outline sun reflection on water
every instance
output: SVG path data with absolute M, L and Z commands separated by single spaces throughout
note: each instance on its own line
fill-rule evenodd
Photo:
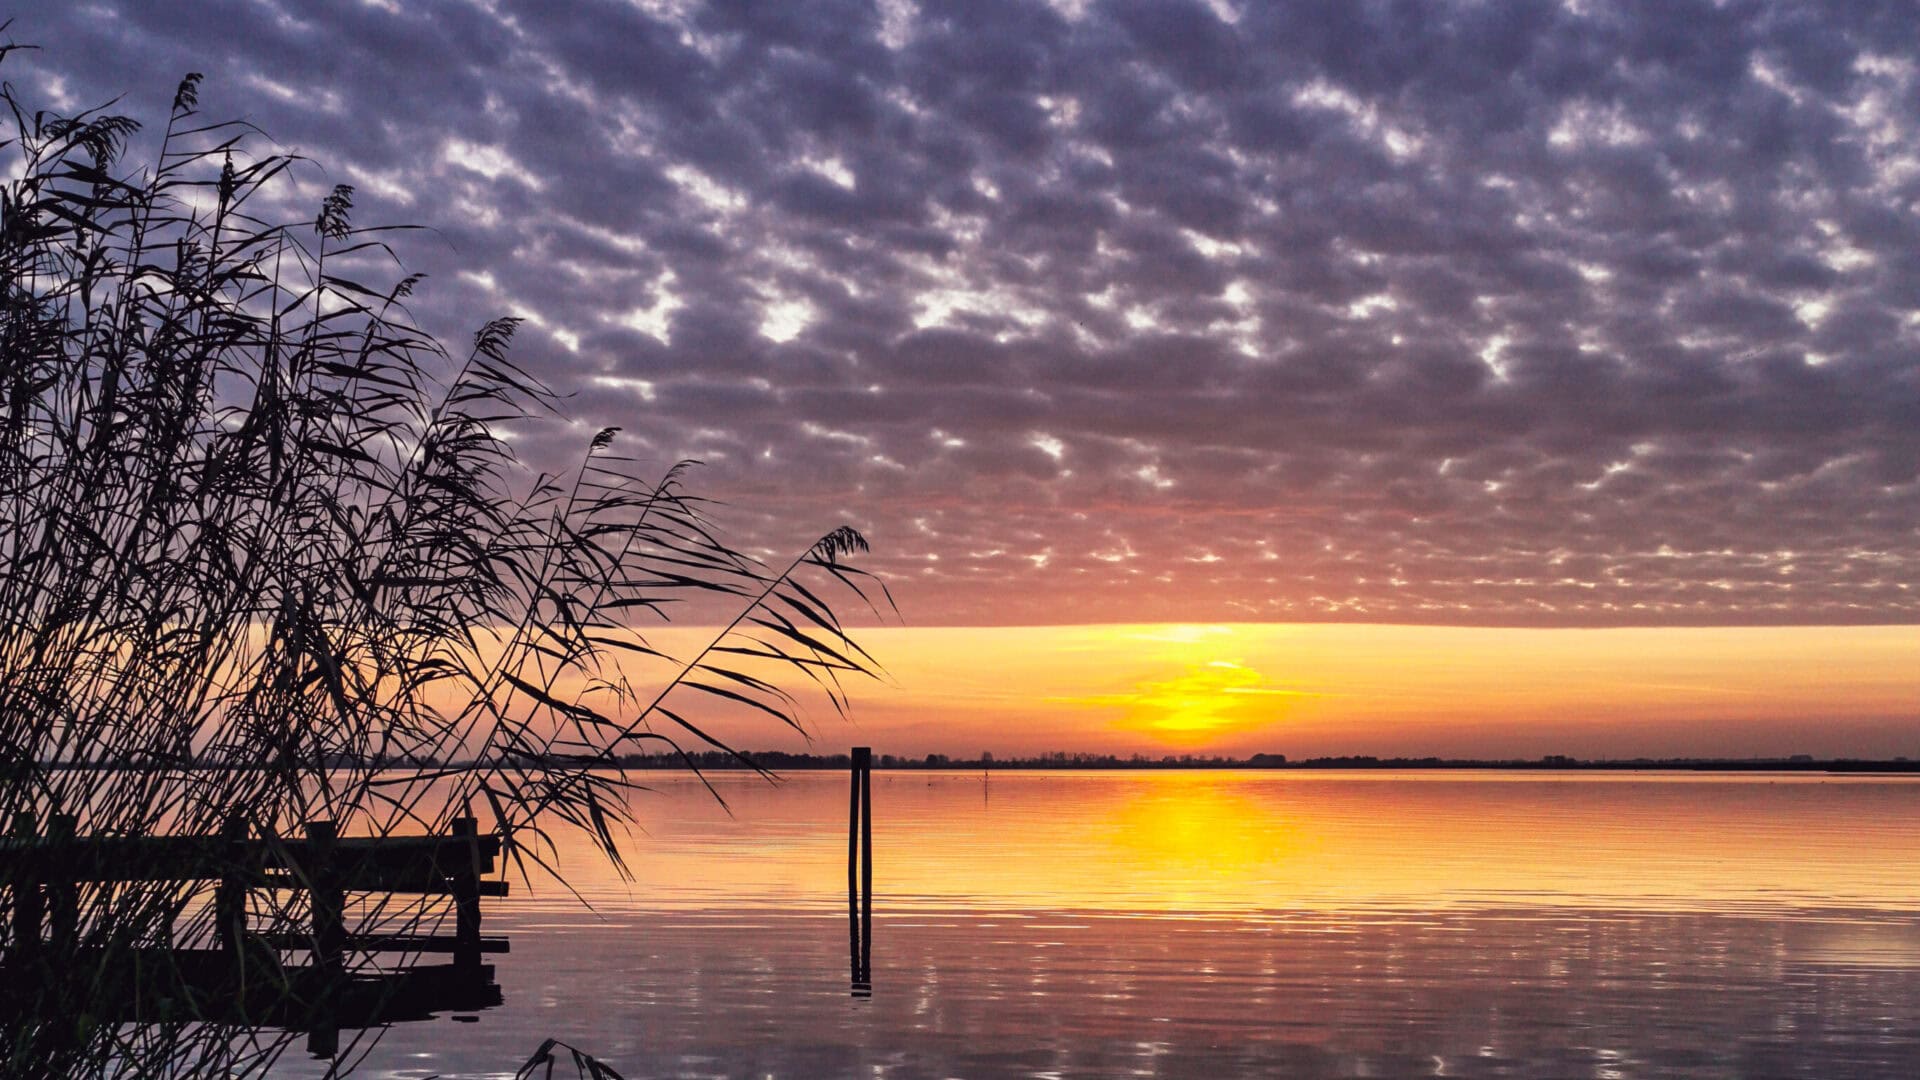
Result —
M 1920 864 L 1920 785 L 1904 780 L 1616 775 L 1228 773 L 1212 772 L 966 774 L 910 771 L 875 775 L 876 911 L 1035 909 L 1177 914 L 1303 910 L 1412 910 L 1513 905 L 1660 910 L 1776 910 L 1828 906 L 1910 909 L 1915 902 L 1908 868 Z M 657 909 L 762 904 L 826 910 L 844 904 L 846 791 L 843 776 L 801 773 L 774 787 L 746 776 L 717 779 L 733 810 L 730 817 L 693 781 L 664 777 L 632 804 L 643 830 L 629 844 L 635 880 L 623 883 L 582 845 L 561 847 L 571 884 L 599 906 Z M 572 897 L 549 886 L 532 903 L 567 908 Z

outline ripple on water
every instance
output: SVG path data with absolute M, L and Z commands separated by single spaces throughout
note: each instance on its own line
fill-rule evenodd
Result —
M 489 905 L 488 926 L 514 938 L 498 968 L 507 1003 L 472 1025 L 409 1024 L 390 1031 L 370 1063 L 398 1077 L 423 1062 L 448 1075 L 507 1072 L 548 1035 L 591 1049 L 628 1075 L 974 1077 L 1464 1076 L 1909 1077 L 1920 1075 L 1920 933 L 1910 878 L 1920 859 L 1920 786 L 1911 782 L 1769 783 L 1763 778 L 1395 778 L 1206 773 L 995 776 L 988 793 L 971 777 L 875 786 L 876 897 L 872 999 L 848 997 L 844 777 L 804 775 L 776 789 L 724 779 L 735 818 L 673 783 L 635 808 L 648 832 L 633 850 L 634 882 L 582 868 L 573 881 L 596 907 L 589 914 L 558 889 Z M 584 851 L 567 849 L 567 865 L 591 868 Z

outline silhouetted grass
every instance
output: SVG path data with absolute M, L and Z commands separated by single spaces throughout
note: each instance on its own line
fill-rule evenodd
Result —
M 516 1080 L 552 1080 L 556 1067 L 563 1059 L 573 1066 L 576 1075 L 583 1080 L 624 1080 L 618 1072 L 590 1055 L 565 1043 L 550 1038 L 545 1040 L 516 1074 Z
M 296 837 L 306 821 L 336 819 L 343 835 L 441 831 L 467 806 L 501 837 L 518 876 L 555 874 L 553 830 L 580 830 L 617 864 L 630 780 L 615 759 L 648 747 L 729 749 L 699 722 L 702 703 L 800 726 L 786 683 L 796 677 L 842 709 L 841 677 L 871 674 L 873 661 L 842 629 L 820 583 L 861 593 L 872 581 L 844 561 L 867 546 L 853 529 L 836 529 L 785 564 L 770 568 L 727 545 L 683 486 L 685 463 L 655 474 L 618 451 L 617 428 L 599 432 L 567 474 L 533 474 L 502 435 L 552 420 L 555 394 L 511 359 L 515 318 L 491 320 L 455 355 L 414 327 L 405 306 L 419 279 L 397 274 L 390 230 L 354 225 L 352 189 L 334 187 L 311 219 L 287 220 L 294 158 L 256 151 L 250 128 L 201 120 L 193 75 L 186 77 L 144 166 L 129 159 L 141 125 L 105 111 L 55 117 L 0 93 L 13 123 L 0 217 L 0 816 L 70 814 L 80 835 L 216 834 L 236 810 L 253 836 Z M 183 1003 L 175 1024 L 116 1025 L 103 1019 L 114 968 L 140 943 L 210 941 L 215 919 L 198 886 L 160 881 L 81 889 L 77 935 L 43 952 L 29 1006 L 0 1019 L 0 1073 L 240 1074 L 262 1070 L 284 1046 L 278 1037 L 219 1024 Z M 692 657 L 670 655 L 636 631 L 690 596 L 726 602 L 732 622 Z M 439 918 L 439 901 L 369 899 L 358 921 L 398 933 Z M 303 926 L 304 899 L 256 893 L 251 924 L 268 932 Z M 0 920 L 0 957 L 21 989 L 20 943 Z

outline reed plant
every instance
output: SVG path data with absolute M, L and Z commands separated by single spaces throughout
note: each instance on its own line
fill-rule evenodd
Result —
M 704 719 L 716 709 L 799 729 L 800 687 L 843 709 L 843 679 L 873 674 L 876 665 L 842 627 L 835 602 L 890 603 L 878 583 L 847 562 L 867 545 L 852 528 L 835 529 L 790 559 L 769 566 L 730 545 L 685 485 L 686 462 L 658 472 L 622 453 L 616 427 L 590 437 L 570 470 L 538 472 L 515 456 L 513 436 L 565 421 L 557 394 L 513 360 L 514 317 L 485 322 L 464 350 L 447 350 L 416 326 L 407 302 L 422 280 L 403 274 L 394 247 L 401 231 L 356 224 L 351 187 L 332 187 L 309 216 L 291 212 L 307 167 L 243 124 L 202 120 L 197 73 L 182 81 L 158 133 L 110 110 L 55 116 L 0 92 L 10 126 L 0 198 L 0 820 L 25 833 L 65 814 L 84 836 L 213 835 L 238 823 L 250 837 L 296 837 L 308 821 L 333 820 L 343 835 L 442 832 L 465 811 L 503 839 L 504 862 L 520 880 L 565 880 L 554 858 L 558 830 L 576 830 L 619 867 L 631 779 L 615 758 L 642 749 L 731 749 Z M 282 1036 L 223 1021 L 183 997 L 167 1023 L 117 1023 L 105 998 L 125 992 L 126 959 L 156 942 L 209 942 L 217 930 L 201 884 L 152 881 L 80 889 L 77 932 L 37 948 L 30 972 L 12 922 L 0 919 L 0 965 L 13 989 L 0 1018 L 0 1074 L 242 1075 L 264 1070 L 286 1047 Z M 352 915 L 364 926 L 401 933 L 440 918 L 438 901 L 371 898 Z M 249 919 L 260 941 L 304 924 L 298 896 L 256 895 Z M 661 646 L 651 628 L 686 610 L 718 616 L 691 654 Z

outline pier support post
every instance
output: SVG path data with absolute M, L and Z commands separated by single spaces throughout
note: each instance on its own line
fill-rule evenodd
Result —
M 12 930 L 15 955 L 24 960 L 31 961 L 39 957 L 44 916 L 44 900 L 36 868 L 30 862 L 16 872 L 12 884 Z M 16 811 L 11 824 L 11 836 L 21 840 L 34 840 L 38 834 L 36 815 L 30 811 Z
M 337 824 L 332 821 L 317 821 L 306 825 L 308 860 L 307 872 L 310 878 L 310 902 L 312 914 L 315 966 L 331 981 L 343 972 L 345 957 L 344 892 L 337 864 Z
M 452 820 L 452 836 L 466 841 L 465 850 L 460 853 L 451 880 L 456 922 L 454 961 L 457 971 L 477 973 L 481 965 L 481 947 L 480 934 L 481 912 L 478 883 L 480 858 L 477 841 L 477 820 L 472 817 L 460 817 Z
M 78 945 L 78 883 L 68 876 L 60 875 L 46 881 L 50 937 L 58 954 L 68 953 Z M 70 868 L 73 864 L 77 820 L 72 814 L 51 814 L 49 820 L 47 836 L 50 854 L 49 865 Z
M 241 963 L 243 939 L 246 925 L 246 865 L 246 819 L 242 813 L 235 811 L 226 816 L 221 835 L 227 846 L 223 856 L 222 874 L 215 892 L 215 909 L 218 940 L 221 948 L 238 967 Z M 244 985 L 243 974 L 239 984 Z
M 310 1055 L 329 1061 L 338 1053 L 338 1026 L 335 1016 L 335 997 L 344 981 L 345 959 L 344 889 L 338 861 L 336 821 L 317 821 L 306 825 L 309 894 L 313 926 L 313 960 L 319 983 L 314 996 L 307 1044 Z

